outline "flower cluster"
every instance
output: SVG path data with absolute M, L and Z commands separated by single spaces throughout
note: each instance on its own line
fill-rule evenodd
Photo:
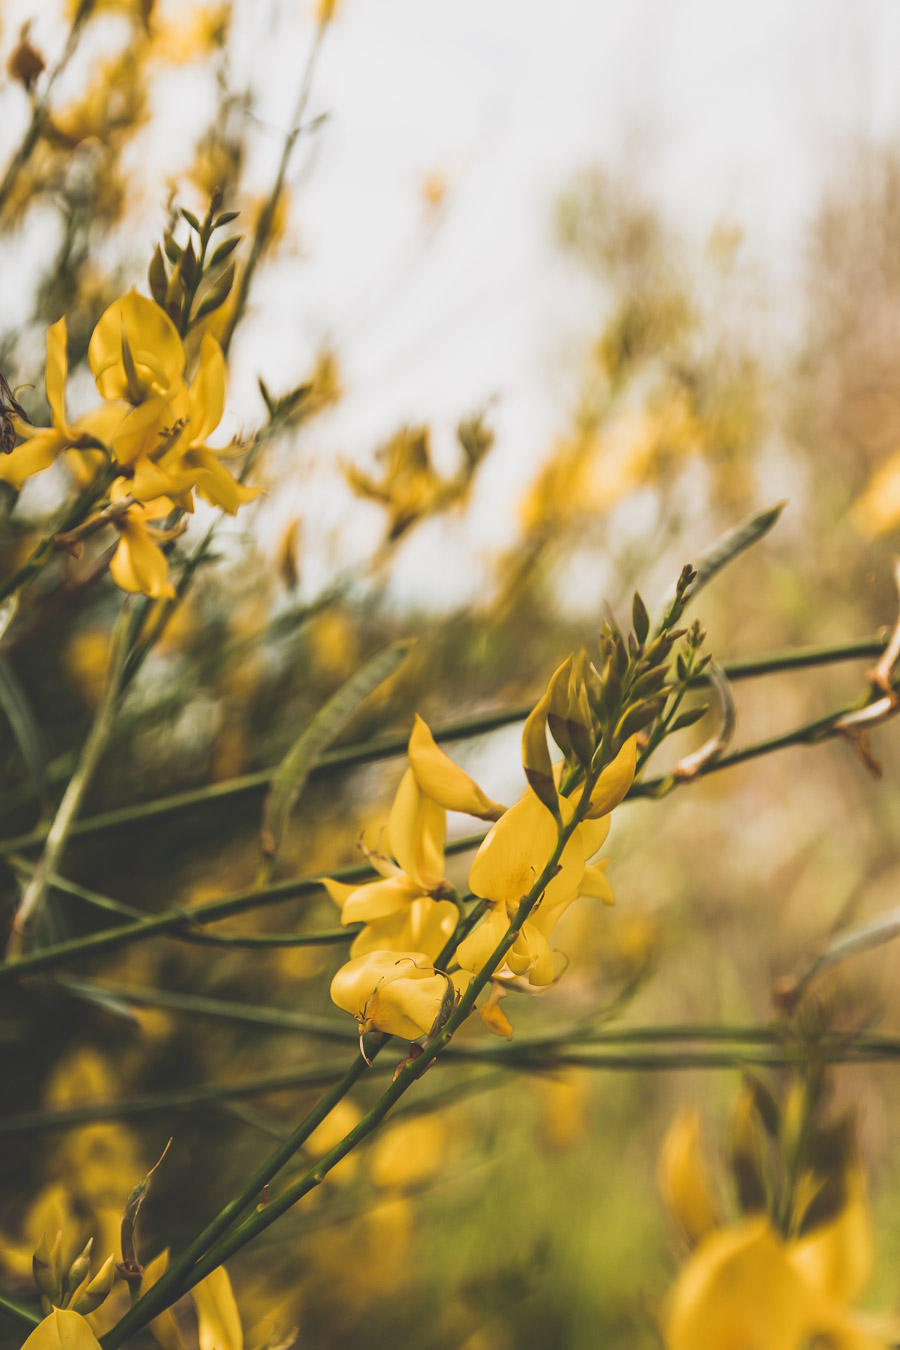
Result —
M 757 1082 L 739 1098 L 732 1134 L 732 1164 L 742 1217 L 729 1224 L 723 1218 L 723 1207 L 708 1173 L 696 1113 L 680 1113 L 666 1137 L 660 1160 L 660 1187 L 689 1255 L 670 1298 L 666 1318 L 667 1350 L 731 1350 L 740 1345 L 800 1350 L 813 1343 L 845 1350 L 884 1350 L 896 1340 L 886 1329 L 853 1313 L 850 1308 L 868 1283 L 873 1264 L 873 1244 L 864 1180 L 856 1153 L 852 1120 L 824 1123 L 809 1119 L 798 1092 L 790 1097 L 783 1112 Z M 767 1135 L 776 1142 L 766 1158 L 762 1139 Z M 785 1151 L 796 1160 L 792 1168 L 782 1169 Z
M 550 945 L 551 932 L 577 895 L 592 896 L 613 904 L 604 861 L 592 861 L 607 838 L 610 813 L 624 797 L 633 780 L 636 763 L 636 735 L 629 735 L 609 764 L 591 779 L 589 795 L 578 809 L 566 761 L 554 767 L 546 742 L 550 713 L 573 690 L 574 716 L 560 721 L 575 728 L 582 700 L 586 710 L 585 735 L 591 720 L 580 672 L 570 658 L 554 675 L 547 692 L 525 724 L 523 758 L 528 785 L 520 798 L 509 810 L 497 805 L 437 746 L 425 723 L 418 716 L 408 747 L 409 764 L 393 802 L 379 852 L 366 851 L 381 879 L 359 887 L 324 883 L 342 911 L 342 923 L 364 923 L 351 948 L 351 961 L 337 972 L 330 991 L 335 1004 L 357 1017 L 361 1031 L 378 1030 L 411 1038 L 431 1031 L 452 999 L 487 964 L 514 924 L 518 908 L 547 868 L 567 831 L 556 865 L 492 975 L 493 993 L 480 1013 L 491 1030 L 508 1037 L 512 1028 L 497 1004 L 508 988 L 546 988 L 562 974 Z M 460 910 L 443 872 L 447 809 L 495 821 L 477 852 L 468 875 L 471 895 L 485 903 L 483 922 L 459 942 L 448 974 L 433 965 L 456 930 Z
M 197 371 L 189 385 L 185 379 L 186 353 L 175 325 L 160 306 L 132 290 L 108 308 L 97 323 L 89 344 L 88 359 L 102 403 L 72 423 L 67 416 L 65 394 L 68 371 L 66 321 L 63 316 L 47 333 L 46 392 L 51 414 L 50 428 L 35 428 L 17 416 L 11 420 L 23 442 L 0 460 L 0 478 L 17 489 L 62 456 L 79 484 L 97 489 L 95 517 L 79 525 L 80 536 L 110 523 L 118 531 L 119 541 L 109 567 L 114 580 L 123 590 L 158 597 L 174 595 L 162 546 L 174 532 L 157 522 L 194 509 L 194 494 L 232 514 L 258 491 L 238 483 L 206 442 L 221 421 L 224 409 L 226 370 L 222 349 L 209 333 L 202 340 Z

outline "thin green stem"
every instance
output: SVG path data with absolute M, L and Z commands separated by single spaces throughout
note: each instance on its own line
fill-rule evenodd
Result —
M 72 837 L 88 837 L 111 829 L 131 826 L 180 812 L 189 807 L 202 806 L 245 794 L 264 791 L 268 788 L 277 765 L 238 778 L 204 786 L 150 801 L 98 814 L 75 823 L 71 833 Z M 390 734 L 337 748 L 325 753 L 311 771 L 313 777 L 396 756 L 405 753 L 409 734 Z M 523 719 L 526 714 L 519 707 L 446 723 L 432 730 L 437 742 L 465 739 L 483 734 Z M 46 838 L 47 827 L 39 826 L 27 833 L 0 840 L 0 856 L 38 846 Z
M 185 928 L 208 923 L 248 910 L 319 891 L 322 885 L 321 875 L 277 882 L 262 890 L 252 889 L 195 906 L 188 910 L 177 908 L 133 922 L 45 947 L 14 960 L 0 963 L 0 983 L 114 949 L 158 935 L 176 933 Z M 330 878 L 344 882 L 363 881 L 374 875 L 368 863 L 333 870 L 327 874 Z M 445 852 L 451 854 L 468 851 L 478 846 L 485 835 L 479 834 L 448 841 Z
M 42 1318 L 6 1294 L 0 1293 L 0 1311 L 30 1330 L 39 1324 Z
M 122 608 L 112 635 L 110 665 L 104 690 L 76 767 L 48 833 L 43 856 L 24 890 L 13 920 L 11 935 L 7 950 L 8 957 L 16 958 L 21 950 L 28 930 L 43 903 L 50 875 L 55 871 L 64 854 L 73 824 L 103 753 L 117 712 L 127 654 L 134 635 L 134 614 L 126 602 Z

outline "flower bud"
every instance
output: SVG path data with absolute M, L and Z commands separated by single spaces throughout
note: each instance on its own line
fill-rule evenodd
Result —
M 61 1231 L 58 1231 L 53 1247 L 51 1248 L 44 1232 L 33 1254 L 32 1263 L 33 1277 L 38 1290 L 52 1302 L 60 1296 L 59 1252 L 61 1240 Z
M 82 1289 L 77 1290 L 71 1306 L 74 1311 L 84 1315 L 94 1312 L 105 1300 L 111 1291 L 116 1278 L 116 1264 L 114 1255 L 110 1255 L 93 1278 Z

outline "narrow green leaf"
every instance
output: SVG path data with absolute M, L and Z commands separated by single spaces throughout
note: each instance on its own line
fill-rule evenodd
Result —
M 378 653 L 347 681 L 321 709 L 293 744 L 275 771 L 264 806 L 261 833 L 262 853 L 269 858 L 274 857 L 279 847 L 286 822 L 315 764 L 360 706 L 401 664 L 410 650 L 411 642 L 398 642 Z
M 784 501 L 754 514 L 726 533 L 710 548 L 704 552 L 694 564 L 697 575 L 692 587 L 692 597 L 734 559 L 765 536 L 777 522 L 786 504 Z
M 0 707 L 5 713 L 29 774 L 43 800 L 47 795 L 47 785 L 45 767 L 47 760 L 47 751 L 43 736 L 32 711 L 26 695 L 8 662 L 0 658 Z
M 677 732 L 693 725 L 701 719 L 709 711 L 709 704 L 701 704 L 696 707 L 688 710 L 682 713 L 678 716 L 670 729 L 671 733 Z
M 148 270 L 148 280 L 152 297 L 161 307 L 165 302 L 168 280 L 162 251 L 158 243 Z
M 650 618 L 641 595 L 636 591 L 633 598 L 632 619 L 635 636 L 641 645 L 645 642 L 649 633 L 650 625 Z
M 195 314 L 195 321 L 201 319 L 221 306 L 227 298 L 233 285 L 235 273 L 235 264 L 231 262 L 206 295 Z
M 213 225 L 213 229 L 216 230 L 237 218 L 241 212 L 235 210 L 221 213 L 216 219 Z
M 212 269 L 225 262 L 230 255 L 241 241 L 242 236 L 238 235 L 234 235 L 221 242 L 214 250 L 209 261 L 209 268 Z
M 191 211 L 181 207 L 180 212 L 182 216 L 193 229 L 197 231 L 198 235 L 201 231 L 201 227 L 198 219 Z

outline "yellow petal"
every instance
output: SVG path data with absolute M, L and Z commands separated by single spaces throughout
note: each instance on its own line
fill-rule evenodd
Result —
M 356 888 L 344 903 L 341 919 L 343 925 L 359 922 L 368 923 L 385 918 L 405 909 L 414 898 L 422 893 L 420 887 L 405 874 L 388 879 L 376 881 Z
M 605 875 L 610 859 L 603 860 L 586 866 L 579 888 L 579 894 L 586 897 L 599 898 L 604 905 L 612 906 L 616 903 L 609 881 Z
M 522 746 L 522 760 L 526 778 L 537 799 L 554 815 L 558 813 L 557 792 L 547 740 L 547 729 L 550 694 L 548 690 L 527 718 L 523 729 Z
M 394 1122 L 379 1134 L 371 1156 L 370 1175 L 375 1185 L 382 1189 L 399 1189 L 420 1184 L 439 1173 L 445 1162 L 448 1142 L 446 1129 L 436 1114 Z
M 446 978 L 436 973 L 425 953 L 376 951 L 353 959 L 336 972 L 331 987 L 331 998 L 335 1005 L 355 1016 L 364 1030 L 375 1029 L 411 1039 L 429 1031 L 448 992 Z
M 243 1350 L 243 1335 L 238 1311 L 227 1272 L 223 1266 L 219 1266 L 190 1291 L 197 1311 L 200 1350 Z
M 669 1313 L 666 1342 L 667 1350 L 804 1350 L 811 1328 L 809 1298 L 803 1282 L 788 1262 L 783 1244 L 762 1219 L 735 1228 L 712 1233 L 701 1243 L 680 1274 Z
M 412 769 L 407 769 L 402 778 L 390 810 L 386 833 L 387 845 L 403 871 L 424 889 L 429 890 L 438 886 L 443 879 L 444 867 L 444 843 L 446 832 L 446 820 L 444 811 L 434 800 L 424 795 L 418 785 Z
M 117 399 L 127 398 L 130 403 L 139 401 L 130 390 L 122 356 L 123 338 L 130 348 L 144 397 L 173 390 L 180 380 L 184 369 L 184 351 L 175 326 L 160 307 L 133 289 L 108 308 L 97 323 L 89 343 L 88 360 L 101 397 Z
M 121 535 L 118 547 L 110 563 L 110 573 L 117 585 L 126 592 L 144 594 L 153 598 L 174 597 L 175 591 L 168 578 L 168 565 L 165 556 L 152 540 L 143 523 L 126 518 L 119 525 Z
M 355 938 L 350 949 L 351 958 L 378 950 L 400 952 L 414 950 L 424 953 L 434 961 L 455 929 L 459 914 L 456 904 L 448 901 L 437 901 L 425 895 L 416 898 L 407 906 L 386 918 L 368 923 Z
M 637 739 L 636 735 L 629 738 L 611 763 L 602 771 L 591 794 L 591 803 L 588 813 L 588 819 L 600 817 L 611 811 L 622 802 L 633 782 L 636 769 Z
M 351 884 L 342 883 L 328 878 L 322 878 L 321 883 L 334 903 L 340 908 L 342 908 L 347 898 L 357 890 L 358 886 Z
M 148 1323 L 148 1329 L 161 1350 L 184 1350 L 184 1344 L 170 1307 Z M 168 1249 L 164 1249 L 156 1258 L 145 1266 L 141 1287 L 143 1294 L 160 1279 L 168 1267 Z
M 240 484 L 224 466 L 214 451 L 200 447 L 193 447 L 185 456 L 185 468 L 192 474 L 196 489 L 205 500 L 234 516 L 240 506 L 256 498 L 262 492 L 261 488 Z
M 170 428 L 173 420 L 168 398 L 164 396 L 148 399 L 131 410 L 121 421 L 113 438 L 112 447 L 115 457 L 122 466 L 130 466 L 143 456 L 149 456 L 160 448 L 161 438 L 165 430 Z
M 555 850 L 558 838 L 557 824 L 530 787 L 515 805 L 508 810 L 492 828 L 479 848 L 469 873 L 469 885 L 473 893 L 498 904 L 515 905 L 530 891 Z M 552 905 L 575 895 L 582 874 L 584 861 L 583 850 L 576 833 L 569 841 L 560 860 L 560 870 L 545 889 L 545 901 Z
M 790 1245 L 789 1255 L 792 1266 L 803 1275 L 811 1288 L 822 1298 L 843 1307 L 856 1300 L 870 1280 L 874 1262 L 874 1247 L 869 1210 L 861 1176 L 850 1176 L 848 1180 L 848 1201 L 836 1219 Z
M 577 832 L 582 844 L 583 854 L 586 861 L 595 855 L 607 840 L 611 823 L 609 813 L 597 819 L 588 819 L 582 822 L 577 828 Z M 567 819 L 564 811 L 563 819 Z
M 697 1111 L 683 1111 L 676 1116 L 665 1137 L 659 1160 L 658 1181 L 663 1200 L 686 1239 L 694 1245 L 719 1226 L 718 1210 L 704 1160 L 700 1136 L 700 1119 Z
M 408 747 L 409 761 L 420 790 L 444 808 L 475 816 L 482 819 L 496 820 L 505 808 L 488 798 L 469 775 L 438 747 L 428 726 L 417 714 Z
M 201 445 L 220 423 L 224 411 L 226 371 L 225 362 L 221 347 L 214 337 L 207 333 L 201 343 L 199 367 L 190 389 L 190 436 L 192 444 Z
M 99 1344 L 85 1318 L 81 1315 L 70 1310 L 62 1310 L 57 1308 L 35 1328 L 25 1341 L 22 1350 L 99 1350 Z
M 499 1005 L 499 1000 L 507 995 L 507 990 L 501 985 L 494 982 L 489 1000 L 479 1007 L 479 1013 L 484 1023 L 492 1033 L 511 1041 L 513 1037 L 513 1027 L 505 1013 Z
M 67 431 L 65 407 L 65 389 L 68 371 L 66 318 L 63 317 L 48 329 L 46 337 L 46 354 L 45 387 L 54 427 L 60 431 Z
M 521 976 L 527 976 L 529 983 L 535 986 L 543 986 L 551 984 L 554 978 L 553 959 L 547 938 L 536 923 L 527 920 L 522 925 L 519 935 L 506 957 L 507 964 L 514 973 Z
M 509 920 L 504 906 L 495 906 L 478 927 L 461 942 L 457 950 L 456 957 L 460 965 L 464 970 L 476 973 L 482 968 L 506 933 L 509 927 Z
M 31 437 L 8 454 L 0 456 L 0 480 L 7 482 L 19 491 L 28 478 L 48 468 L 70 443 L 64 434 L 54 429 L 39 429 Z

